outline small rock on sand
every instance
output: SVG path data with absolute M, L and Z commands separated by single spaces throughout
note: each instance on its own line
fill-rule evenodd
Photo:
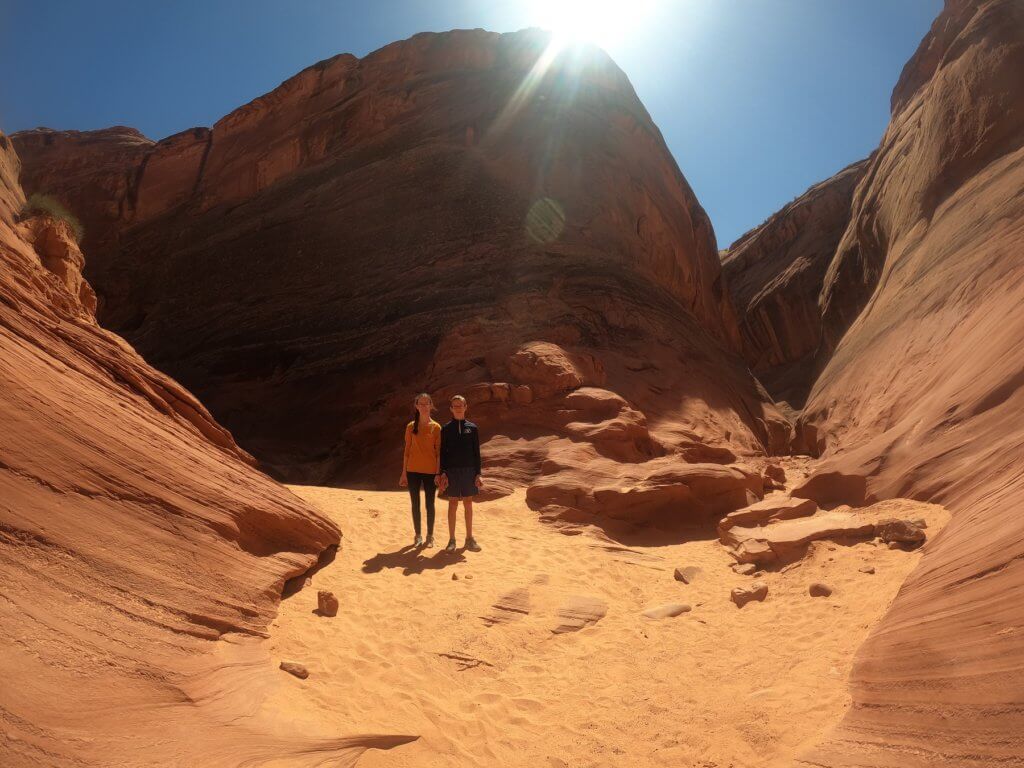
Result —
M 883 542 L 890 543 L 896 542 L 910 546 L 906 548 L 912 548 L 924 542 L 926 535 L 922 528 L 910 521 L 901 519 L 895 519 L 882 522 L 876 525 L 876 534 Z
M 811 597 L 829 597 L 832 593 L 832 588 L 823 583 L 818 582 L 810 584 L 809 593 Z
M 660 619 L 674 617 L 692 610 L 691 605 L 674 603 L 653 607 L 648 609 L 643 612 L 643 616 L 649 619 Z
M 876 569 L 872 566 L 864 566 L 859 569 L 860 573 L 870 574 L 874 574 Z
M 306 679 L 310 675 L 307 669 L 304 665 L 297 662 L 289 661 L 282 661 L 279 668 L 301 679 Z
M 738 574 L 743 575 L 752 575 L 758 571 L 757 566 L 753 563 L 736 563 L 732 565 L 733 570 Z
M 458 574 L 453 573 L 451 577 L 451 580 L 455 581 L 459 580 L 459 578 Z
M 318 614 L 325 616 L 336 616 L 339 609 L 339 602 L 336 596 L 331 592 L 327 590 L 318 590 Z
M 697 576 L 701 573 L 701 569 L 695 566 L 687 566 L 681 568 L 677 567 L 674 572 L 674 576 L 675 580 L 683 582 L 687 584 L 692 584 L 695 580 Z
M 768 593 L 768 585 L 762 582 L 755 582 L 747 587 L 738 587 L 733 589 L 731 595 L 731 599 L 737 606 L 741 608 L 750 601 L 763 601 L 766 597 Z

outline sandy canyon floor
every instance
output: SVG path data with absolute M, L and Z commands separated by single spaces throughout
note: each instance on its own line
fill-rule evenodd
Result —
M 309 679 L 286 678 L 267 704 L 284 716 L 314 722 L 328 732 L 419 734 L 419 740 L 390 750 L 366 752 L 357 765 L 372 768 L 407 766 L 696 766 L 706 768 L 784 765 L 837 721 L 849 704 L 846 682 L 854 654 L 921 556 L 865 542 L 850 546 L 818 542 L 801 563 L 760 578 L 770 586 L 767 601 L 736 608 L 729 591 L 753 581 L 730 570 L 731 559 L 709 529 L 665 534 L 671 545 L 625 546 L 595 528 L 564 529 L 538 519 L 519 494 L 478 506 L 475 528 L 483 552 L 414 550 L 407 494 L 293 486 L 295 492 L 338 522 L 346 536 L 336 559 L 313 576 L 312 585 L 284 601 L 270 632 L 273 661 L 296 660 L 309 667 Z M 947 519 L 942 507 L 896 499 L 893 515 L 926 518 L 931 538 Z M 560 609 L 597 613 L 606 605 L 605 616 L 577 631 L 554 632 L 563 622 Z M 333 619 L 315 614 L 318 589 L 332 590 L 340 599 L 341 609 Z M 644 610 L 668 603 L 687 603 L 693 609 L 674 618 L 645 619 Z M 810 598 L 808 585 L 821 580 L 834 589 L 830 598 Z M 701 568 L 692 585 L 673 579 L 675 567 Z M 445 502 L 438 507 L 437 538 L 442 547 L 447 538 Z

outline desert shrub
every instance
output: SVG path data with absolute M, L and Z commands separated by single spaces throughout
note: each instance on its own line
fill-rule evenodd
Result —
M 84 235 L 84 228 L 79 219 L 57 200 L 49 195 L 34 193 L 28 198 L 21 211 L 22 217 L 45 214 L 66 222 L 71 230 L 76 242 L 80 243 Z

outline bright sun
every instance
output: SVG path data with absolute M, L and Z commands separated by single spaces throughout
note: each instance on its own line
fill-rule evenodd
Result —
M 657 0 L 534 0 L 531 4 L 531 16 L 535 21 L 536 26 L 550 30 L 555 36 L 551 46 L 559 50 L 575 43 L 594 43 L 609 52 L 622 44 L 639 25 L 653 10 Z

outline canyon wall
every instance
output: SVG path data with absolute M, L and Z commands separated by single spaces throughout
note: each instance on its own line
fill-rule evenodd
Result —
M 388 746 L 389 738 L 320 738 L 285 733 L 256 711 L 263 694 L 279 682 L 262 642 L 288 579 L 303 574 L 340 542 L 339 530 L 294 495 L 253 468 L 254 462 L 186 389 L 146 364 L 125 341 L 96 325 L 94 293 L 82 276 L 83 257 L 67 222 L 44 215 L 21 216 L 24 196 L 17 182 L 20 164 L 7 136 L 0 137 L 0 573 L 0 760 L 5 766 L 224 765 L 317 751 L 352 762 L 366 746 Z
M 723 256 L 723 271 L 740 320 L 743 354 L 751 369 L 775 399 L 801 409 L 817 372 L 815 365 L 822 341 L 819 298 L 829 266 L 849 223 L 852 197 L 868 163 L 862 160 L 845 168 L 831 178 L 812 187 L 761 225 L 739 238 Z
M 501 35 L 476 30 L 420 34 L 359 59 L 345 54 L 317 64 L 214 124 L 149 145 L 120 127 L 87 135 L 39 130 L 16 135 L 31 190 L 56 195 L 85 219 L 87 275 L 99 294 L 100 320 L 135 344 L 148 361 L 182 381 L 276 477 L 297 481 L 393 487 L 400 469 L 401 429 L 417 391 L 433 392 L 447 419 L 447 395 L 463 391 L 486 437 L 485 460 L 493 492 L 534 484 L 531 503 L 554 512 L 591 514 L 599 505 L 615 516 L 677 516 L 730 506 L 760 492 L 759 481 L 743 468 L 722 473 L 722 463 L 787 450 L 791 428 L 747 370 L 710 223 L 624 74 L 596 48 L 551 56 L 548 37 L 535 31 Z M 598 505 L 592 486 L 623 484 L 653 500 L 642 513 L 625 497 Z M 695 491 L 684 503 L 667 491 L 666 473 Z M 87 166 L 94 166 L 95 185 L 76 181 Z
M 849 225 L 826 276 L 822 293 L 823 337 L 834 350 L 811 392 L 800 423 L 804 443 L 825 457 L 818 473 L 865 476 L 869 498 L 902 496 L 941 502 L 954 512 L 951 524 L 926 546 L 924 560 L 904 586 L 888 614 L 858 654 L 851 681 L 853 706 L 835 733 L 806 760 L 811 765 L 892 767 L 1020 765 L 1024 747 L 1024 612 L 1020 598 L 1024 572 L 1024 370 L 1020 341 L 1024 336 L 1024 193 L 1024 5 L 1014 0 L 949 1 L 900 77 L 892 98 L 892 120 L 855 193 Z

